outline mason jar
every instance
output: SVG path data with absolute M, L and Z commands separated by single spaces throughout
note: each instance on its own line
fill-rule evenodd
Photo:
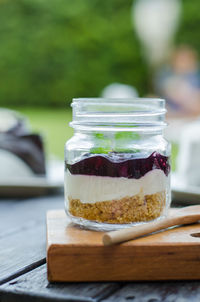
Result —
M 170 193 L 170 144 L 163 138 L 163 131 L 166 126 L 165 119 L 165 101 L 161 99 L 123 99 L 80 98 L 72 100 L 73 120 L 70 125 L 74 130 L 74 136 L 65 144 L 65 204 L 66 212 L 73 222 L 86 228 L 98 230 L 113 230 L 160 219 L 166 216 L 171 202 Z

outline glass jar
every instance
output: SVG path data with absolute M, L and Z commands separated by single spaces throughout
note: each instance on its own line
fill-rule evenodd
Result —
M 170 204 L 170 145 L 163 137 L 163 131 L 166 126 L 165 119 L 165 101 L 160 99 L 115 99 L 87 98 L 85 99 L 73 99 L 73 120 L 70 124 L 74 129 L 74 136 L 66 143 L 65 150 L 65 200 L 66 212 L 73 222 L 90 229 L 103 230 L 113 230 L 127 227 L 165 217 Z

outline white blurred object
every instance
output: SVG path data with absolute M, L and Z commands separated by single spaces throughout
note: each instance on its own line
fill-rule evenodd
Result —
M 8 171 L 8 166 L 2 166 L 5 178 L 1 172 L 0 175 L 0 191 L 0 197 L 21 198 L 44 195 L 49 194 L 60 193 L 63 191 L 64 183 L 64 166 L 63 161 L 57 160 L 51 160 L 47 162 L 47 172 L 46 176 L 37 176 L 32 173 L 29 169 L 29 167 L 18 158 L 12 154 L 8 155 L 3 154 L 2 150 L 0 150 L 0 158 L 7 160 L 8 158 L 12 166 L 12 173 L 13 169 L 17 169 L 18 177 L 16 177 L 16 174 L 11 174 L 11 170 L 6 172 L 6 168 Z M 2 162 L 0 159 L 0 165 Z
M 136 98 L 138 97 L 138 93 L 136 89 L 132 86 L 119 83 L 112 83 L 104 88 L 101 94 L 103 98 Z
M 0 182 L 5 180 L 8 181 L 13 178 L 19 179 L 21 177 L 25 177 L 23 178 L 35 176 L 31 169 L 21 158 L 14 154 L 6 150 L 0 149 L 0 165 L 1 169 L 0 174 Z
M 169 53 L 173 38 L 174 35 L 179 23 L 179 19 L 181 10 L 181 4 L 180 0 L 138 0 L 133 2 L 132 18 L 134 27 L 139 37 L 144 45 L 145 49 L 146 56 L 151 64 L 156 64 L 163 61 Z
M 194 119 L 188 118 L 177 118 L 169 119 L 168 117 L 167 121 L 168 125 L 164 130 L 165 138 L 171 142 L 171 143 L 175 143 L 179 144 L 180 143 L 181 135 L 182 131 L 186 128 L 187 125 L 190 125 L 193 120 Z
M 45 176 L 37 176 L 25 162 L 21 158 L 14 154 L 6 150 L 0 149 L 0 165 L 1 169 L 0 170 L 0 186 L 5 184 L 20 185 L 31 185 L 35 186 L 37 185 L 41 186 L 45 186 L 49 185 L 61 187 L 63 186 L 64 176 L 64 165 L 63 161 L 56 159 L 50 159 L 47 163 L 47 171 Z
M 13 111 L 7 109 L 1 108 L 0 109 L 0 132 L 4 132 L 9 130 L 13 128 L 17 125 L 18 119 L 17 121 L 16 113 Z
M 55 184 L 59 186 L 60 185 L 64 186 L 64 162 L 61 160 L 54 158 L 53 159 L 51 155 L 51 159 L 47 162 L 47 179 L 49 183 Z
M 43 166 L 45 165 L 43 149 L 42 146 L 43 142 L 39 135 L 32 133 L 26 119 L 18 113 L 14 111 L 2 108 L 0 108 L 0 197 L 21 197 L 36 196 L 60 191 L 63 187 L 64 173 L 64 165 L 63 161 L 52 159 L 47 162 L 47 172 Z
M 183 129 L 180 137 L 179 152 L 177 159 L 177 173 L 176 171 L 177 179 L 184 185 L 200 186 L 200 120 L 198 120 L 194 122 L 190 124 L 189 124 Z

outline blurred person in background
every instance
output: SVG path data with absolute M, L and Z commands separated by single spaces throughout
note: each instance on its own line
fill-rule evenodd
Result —
M 166 99 L 168 114 L 168 118 L 190 118 L 200 116 L 200 76 L 198 60 L 197 52 L 189 46 L 181 46 L 176 49 L 172 55 L 168 66 L 158 72 L 155 79 L 155 89 L 157 94 Z

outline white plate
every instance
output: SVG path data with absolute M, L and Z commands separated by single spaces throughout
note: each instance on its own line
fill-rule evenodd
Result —
M 172 194 L 172 198 L 173 202 L 183 204 L 200 204 L 200 186 L 198 186 L 184 185 L 175 173 L 172 173 L 171 184 Z
M 64 166 L 63 162 L 59 161 L 51 160 L 47 166 L 47 173 L 46 177 L 38 177 L 36 176 L 24 178 L 20 178 L 12 177 L 14 178 L 5 179 L 0 181 L 0 198 L 11 197 L 19 198 L 44 195 L 52 193 L 56 193 L 63 190 L 64 178 Z

